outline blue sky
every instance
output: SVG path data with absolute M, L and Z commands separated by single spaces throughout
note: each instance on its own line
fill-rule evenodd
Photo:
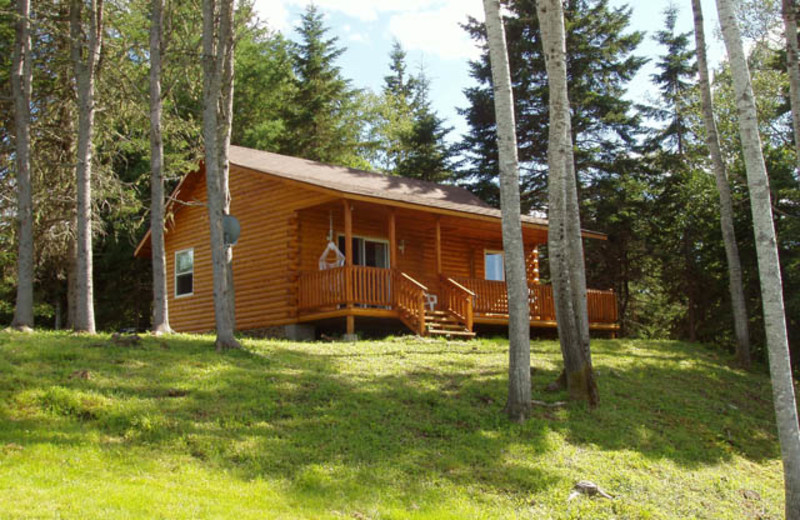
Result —
M 351 79 L 355 87 L 379 90 L 388 71 L 388 56 L 393 39 L 398 39 L 408 53 L 409 66 L 413 71 L 422 66 L 431 80 L 432 100 L 435 109 L 455 129 L 450 135 L 450 140 L 457 140 L 466 129 L 466 122 L 456 113 L 456 108 L 467 106 L 462 90 L 473 84 L 468 74 L 468 60 L 477 56 L 478 51 L 458 24 L 471 16 L 483 20 L 482 0 L 315 0 L 316 5 L 323 11 L 332 35 L 339 36 L 340 44 L 348 48 L 339 61 L 345 76 Z M 639 55 L 655 59 L 662 51 L 650 37 L 663 26 L 663 11 L 671 0 L 610 0 L 613 6 L 628 4 L 633 7 L 630 28 L 646 31 L 647 37 L 638 50 Z M 291 38 L 297 37 L 294 31 L 300 14 L 310 0 L 257 0 L 256 5 L 262 18 Z M 703 0 L 710 64 L 715 65 L 724 57 L 724 47 L 716 35 L 717 20 L 715 0 Z M 629 90 L 631 99 L 641 102 L 657 95 L 648 78 L 654 71 L 652 62 L 643 68 L 631 84 Z M 690 0 L 675 2 L 680 8 L 678 31 L 691 31 L 693 26 Z

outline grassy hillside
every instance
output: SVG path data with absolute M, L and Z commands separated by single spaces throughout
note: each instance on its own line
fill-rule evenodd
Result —
M 704 347 L 673 342 L 633 341 L 596 341 L 593 345 L 602 402 L 592 413 L 579 404 L 560 409 L 537 407 L 534 418 L 523 425 L 509 424 L 502 415 L 507 367 L 506 341 L 447 342 L 391 338 L 383 342 L 301 344 L 247 339 L 245 351 L 216 354 L 208 337 L 147 338 L 140 347 L 113 347 L 106 337 L 91 338 L 42 333 L 30 336 L 0 332 L 0 518 L 459 518 L 705 518 L 710 519 L 781 518 L 782 480 L 768 378 L 763 372 L 749 374 L 729 367 L 727 359 Z M 532 343 L 535 398 L 554 400 L 564 396 L 542 394 L 540 389 L 556 377 L 560 356 L 555 342 Z M 580 497 L 566 502 L 574 482 L 591 479 L 617 498 L 609 500 Z

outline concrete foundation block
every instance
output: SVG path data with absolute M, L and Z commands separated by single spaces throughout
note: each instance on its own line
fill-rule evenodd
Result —
M 285 326 L 284 330 L 286 339 L 293 341 L 314 341 L 316 329 L 313 325 L 305 324 L 290 324 Z

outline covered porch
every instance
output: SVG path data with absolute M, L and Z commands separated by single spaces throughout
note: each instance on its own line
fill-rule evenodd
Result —
M 299 245 L 296 296 L 297 322 L 310 322 L 332 318 L 346 318 L 346 333 L 354 335 L 356 316 L 400 319 L 410 330 L 420 335 L 439 334 L 472 336 L 476 324 L 503 325 L 508 323 L 508 299 L 504 280 L 488 279 L 498 275 L 488 257 L 502 255 L 502 240 L 499 219 L 491 217 L 467 217 L 345 199 L 302 210 L 297 216 L 302 238 Z M 546 225 L 527 224 L 523 226 L 527 266 L 531 327 L 556 327 L 552 286 L 539 283 L 538 245 L 546 240 Z M 616 297 L 613 291 L 589 290 L 587 295 L 590 327 L 596 330 L 616 331 L 618 327 Z M 341 247 L 344 259 L 341 266 L 319 270 L 316 263 L 321 243 L 325 243 L 327 239 Z

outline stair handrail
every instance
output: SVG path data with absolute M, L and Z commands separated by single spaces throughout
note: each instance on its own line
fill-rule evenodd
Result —
M 425 298 L 428 288 L 407 274 L 399 270 L 395 270 L 397 283 L 393 292 L 393 306 L 409 313 L 416 328 L 415 332 L 421 336 L 425 336 Z M 407 305 L 402 300 L 404 297 L 404 285 L 410 289 L 409 301 Z
M 423 291 L 428 292 L 428 287 L 424 285 L 404 272 L 400 271 L 399 272 L 400 276 L 404 278 L 408 281 L 415 285 L 420 289 Z
M 441 276 L 442 301 L 446 312 L 463 324 L 468 331 L 472 332 L 474 324 L 474 307 L 475 293 L 449 277 Z

